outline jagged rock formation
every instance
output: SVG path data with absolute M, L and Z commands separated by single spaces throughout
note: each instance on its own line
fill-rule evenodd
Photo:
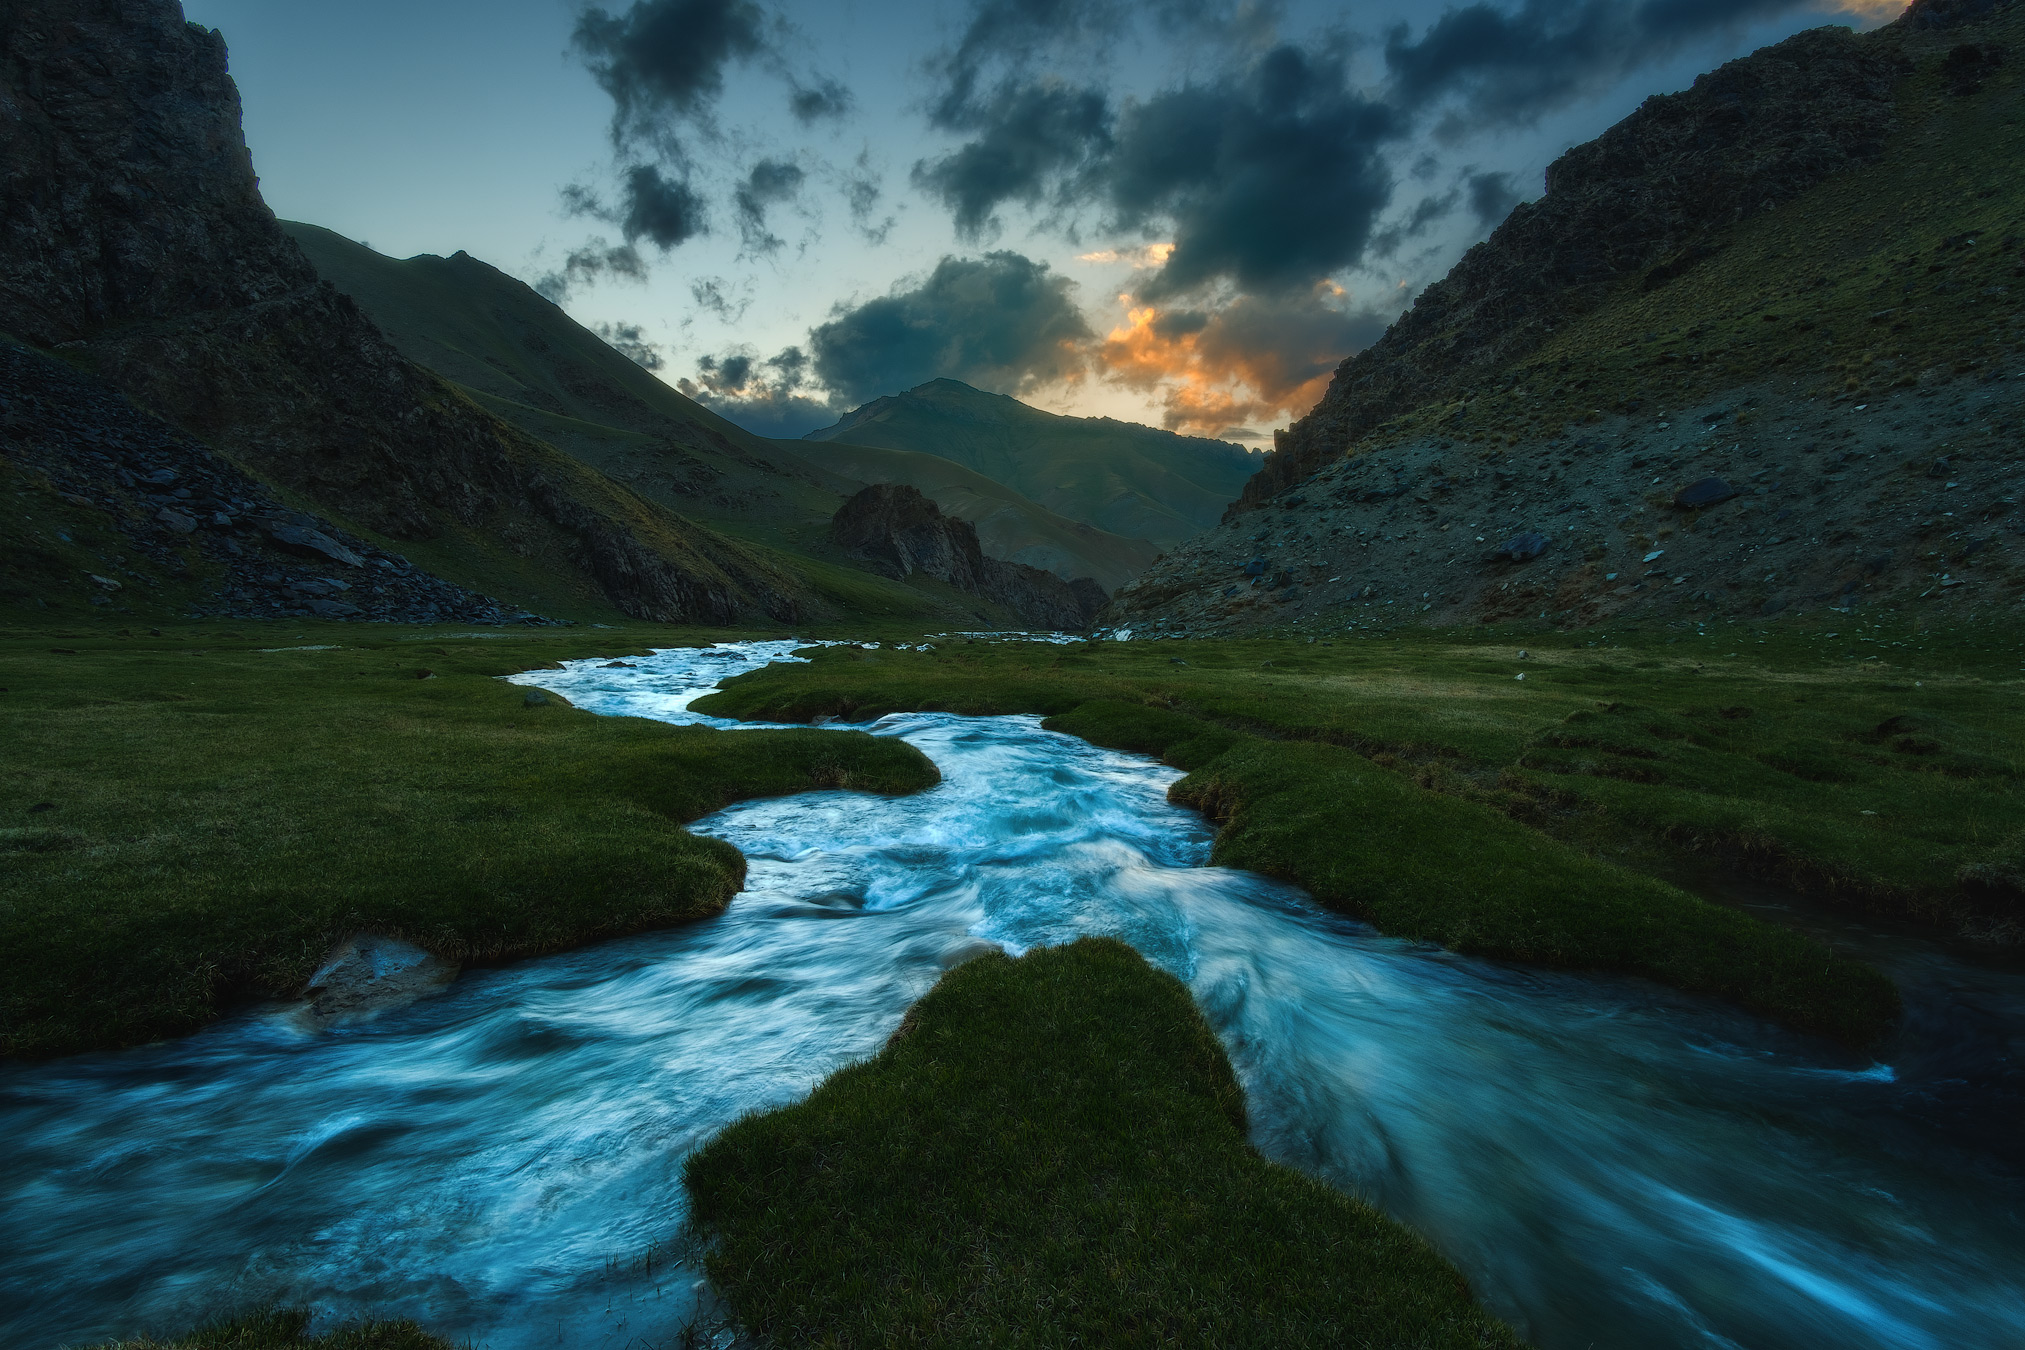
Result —
M 1706 76 L 1690 93 L 1655 101 L 1566 160 L 1591 185 L 1559 230 L 1532 235 L 1565 186 L 1469 256 L 1369 353 L 1346 363 L 1324 403 L 1298 428 L 1223 525 L 1179 546 L 1114 598 L 1106 624 L 1215 634 L 1293 625 L 1534 621 L 1587 626 L 1628 614 L 1681 620 L 1754 619 L 1814 609 L 1966 612 L 2025 601 L 2025 460 L 2017 453 L 2025 399 L 2025 183 L 2016 172 L 2016 123 L 2025 106 L 2025 70 L 1989 53 L 2025 51 L 2025 11 L 2007 3 L 1921 1 L 1900 22 L 1858 37 L 1837 31 L 1804 35 Z M 1707 191 L 1732 203 L 1690 234 L 1665 232 L 1683 161 L 1628 153 L 1664 131 L 1664 144 L 1716 153 Z M 1589 220 L 1575 208 L 1604 200 L 1650 204 L 1658 226 Z M 1744 209 L 1759 173 L 1784 165 L 1812 186 L 1779 185 L 1774 209 Z M 1818 128 L 1808 105 L 1761 101 L 1783 88 L 1795 98 L 1825 79 Z M 1643 256 L 1629 242 L 1663 239 Z
M 399 354 L 353 302 L 323 283 L 260 199 L 220 35 L 184 21 L 175 0 L 47 0 L 0 16 L 0 329 L 37 346 L 61 349 L 101 378 L 265 478 L 301 492 L 359 525 L 397 539 L 423 539 L 458 528 L 501 546 L 498 531 L 510 525 L 592 578 L 621 611 L 651 620 L 729 622 L 750 611 L 793 620 L 808 599 L 799 582 L 750 549 L 680 520 L 492 416 Z
M 898 580 L 918 571 L 1007 607 L 1029 623 L 1047 629 L 1081 631 L 1109 599 L 1093 578 L 1065 582 L 1044 570 L 984 557 L 972 523 L 943 515 L 935 503 L 909 484 L 876 484 L 864 489 L 840 507 L 832 522 L 832 540 L 849 555 Z
M 1540 346 L 1557 326 L 1598 306 L 1618 281 L 1635 274 L 1656 288 L 1712 257 L 1711 233 L 1771 208 L 1840 170 L 1876 158 L 1895 122 L 1894 83 L 1908 68 L 1900 52 L 1838 28 L 1809 30 L 1702 76 L 1685 92 L 1653 97 L 1597 139 L 1571 149 L 1547 168 L 1545 195 L 1517 207 L 1488 239 L 1474 247 L 1370 348 L 1344 361 L 1316 409 L 1275 437 L 1275 448 L 1225 518 L 1253 509 L 1339 455 L 1361 436 L 1403 410 L 1453 395 Z

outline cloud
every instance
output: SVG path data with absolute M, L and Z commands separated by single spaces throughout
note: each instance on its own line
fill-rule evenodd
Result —
M 995 225 L 994 210 L 1005 201 L 1039 204 L 1053 184 L 1066 193 L 1077 171 L 1092 163 L 1109 148 L 1112 114 L 1107 98 L 1099 91 L 1047 79 L 1029 83 L 1007 80 L 982 102 L 965 102 L 938 113 L 938 127 L 976 133 L 964 145 L 937 160 L 917 162 L 912 173 L 914 183 L 950 208 L 960 236 L 974 238 Z
M 732 283 L 720 276 L 695 279 L 690 286 L 691 297 L 700 308 L 710 311 L 726 324 L 735 323 L 742 319 L 752 302 L 749 282 L 744 289 L 746 293 L 734 299 L 731 293 Z
M 1135 271 L 1163 266 L 1174 249 L 1173 242 L 1159 242 L 1142 246 L 1098 250 L 1076 255 L 1078 261 L 1101 264 L 1126 263 Z
M 665 252 L 708 230 L 705 203 L 686 180 L 666 178 L 656 166 L 640 164 L 627 169 L 623 179 L 624 202 L 615 219 L 629 243 L 645 237 Z
M 791 89 L 789 102 L 790 112 L 805 126 L 824 119 L 841 120 L 855 107 L 855 98 L 850 90 L 834 79 L 825 77 L 806 85 L 796 82 Z
M 614 246 L 599 238 L 594 238 L 567 255 L 563 266 L 540 277 L 532 284 L 535 290 L 553 303 L 561 305 L 575 290 L 609 276 L 625 280 L 643 282 L 647 274 L 644 259 L 630 243 Z
M 1501 223 L 1521 199 L 1510 173 L 1469 172 L 1465 180 L 1465 187 L 1470 209 L 1483 227 L 1489 228 Z
M 1079 378 L 1085 366 L 1084 346 L 1095 336 L 1072 299 L 1073 283 L 1016 252 L 998 251 L 976 258 L 944 257 L 924 281 L 840 312 L 810 332 L 810 366 L 816 378 L 836 396 L 856 405 L 942 376 L 998 392 L 1017 393 L 1037 385 Z
M 1347 308 L 1345 293 L 1325 283 L 1305 290 L 1266 297 L 1246 295 L 1215 309 L 1165 309 L 1152 304 L 1129 306 L 1125 322 L 1111 330 L 1092 351 L 1092 366 L 1100 380 L 1160 395 L 1165 405 L 1163 422 L 1170 429 L 1209 435 L 1244 434 L 1245 423 L 1287 421 L 1306 413 L 1323 394 L 1339 362 L 1377 340 L 1392 316 L 1367 308 Z
M 1810 0 L 1527 0 L 1511 11 L 1482 2 L 1446 11 L 1416 40 L 1407 24 L 1391 29 L 1383 47 L 1391 100 L 1404 109 L 1421 109 L 1446 100 L 1453 104 L 1447 133 L 1489 123 L 1530 122 L 1543 114 L 1609 87 L 1642 65 L 1666 58 L 1694 40 L 1776 17 L 1806 5 Z
M 883 196 L 883 186 L 881 180 L 871 167 L 869 150 L 860 152 L 851 170 L 844 177 L 844 193 L 854 229 L 869 243 L 875 246 L 883 245 L 897 223 L 897 217 L 890 213 L 875 222 L 878 206 Z
M 1282 45 L 1263 53 L 1245 72 L 1218 82 L 1183 86 L 1129 107 L 1119 119 L 1115 150 L 1103 169 L 1103 189 L 1117 230 L 1171 226 L 1174 248 L 1164 266 L 1142 293 L 1148 299 L 1171 297 L 1223 279 L 1259 292 L 1303 286 L 1361 259 L 1377 218 L 1391 200 L 1394 179 L 1381 151 L 1406 129 L 1393 109 L 1351 90 L 1342 58 Z
M 603 323 L 594 331 L 609 345 L 648 371 L 659 371 L 665 363 L 660 347 L 646 339 L 644 330 L 640 325 Z
M 733 195 L 744 251 L 749 254 L 771 253 L 783 247 L 783 241 L 766 228 L 766 214 L 771 205 L 790 200 L 798 194 L 806 176 L 805 171 L 791 161 L 763 159 L 755 164 Z
M 646 142 L 667 158 L 679 161 L 684 153 L 672 128 L 683 122 L 708 131 L 713 103 L 723 93 L 725 69 L 734 62 L 756 58 L 768 50 L 763 12 L 750 0 L 637 0 L 620 16 L 594 6 L 580 14 L 572 35 L 573 45 L 615 104 L 610 135 L 621 150 Z
M 699 361 L 696 377 L 677 381 L 678 390 L 756 434 L 792 439 L 837 420 L 838 410 L 832 401 L 805 390 L 811 362 L 802 348 L 792 346 L 763 361 L 751 352 L 737 351 L 718 357 L 706 356 Z

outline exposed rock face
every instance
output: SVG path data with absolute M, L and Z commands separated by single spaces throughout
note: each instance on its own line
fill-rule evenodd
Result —
M 984 557 L 973 524 L 943 514 L 935 503 L 910 484 L 874 484 L 848 500 L 832 519 L 832 540 L 848 553 L 896 580 L 918 571 L 1007 607 L 1032 624 L 1051 629 L 1084 630 L 1109 598 L 1091 577 L 1065 582 L 1041 569 Z
M 353 302 L 323 282 L 260 199 L 220 35 L 184 21 L 175 0 L 45 0 L 4 10 L 0 34 L 0 328 L 37 345 L 75 348 L 105 380 L 264 477 L 303 492 L 361 525 L 397 538 L 428 538 L 449 525 L 484 531 L 514 516 L 563 539 L 565 549 L 625 612 L 652 620 L 727 622 L 752 609 L 786 620 L 801 612 L 797 583 L 744 549 L 665 513 L 488 414 L 400 355 Z
M 1662 286 L 1711 256 L 1704 239 L 1712 232 L 1791 198 L 1829 175 L 1879 155 L 1894 124 L 1893 85 L 1908 66 L 1897 50 L 1835 27 L 1802 33 L 1699 77 L 1688 91 L 1652 98 L 1595 140 L 1570 150 L 1548 168 L 1543 198 L 1517 207 L 1489 238 L 1473 248 L 1369 349 L 1344 361 L 1317 407 L 1285 432 L 1225 519 L 1259 506 L 1345 451 L 1361 435 L 1404 410 L 1450 396 L 1538 347 L 1558 323 L 1596 307 L 1616 282 L 1643 272 L 1647 286 Z

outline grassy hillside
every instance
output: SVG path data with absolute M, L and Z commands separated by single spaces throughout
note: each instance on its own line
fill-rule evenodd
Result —
M 947 511 L 974 522 L 989 555 L 1041 567 L 1064 577 L 1093 576 L 1111 590 L 1143 571 L 1155 549 L 1066 519 L 975 472 L 925 456 L 898 457 L 876 450 L 782 442 L 754 435 L 676 391 L 519 281 L 466 254 L 392 259 L 319 226 L 284 223 L 324 278 L 363 306 L 406 356 L 458 385 L 487 410 L 691 519 L 707 522 L 740 538 L 824 558 L 829 519 L 844 498 L 869 481 L 907 482 L 925 491 Z
M 1033 409 L 1009 397 L 985 393 L 953 380 L 940 379 L 863 406 L 834 426 L 809 434 L 804 441 L 833 441 L 934 454 L 979 472 L 1061 515 L 1130 538 L 1144 538 L 1165 548 L 1215 523 L 1257 466 L 1257 457 L 1230 443 L 1183 436 L 1132 423 L 1060 416 Z

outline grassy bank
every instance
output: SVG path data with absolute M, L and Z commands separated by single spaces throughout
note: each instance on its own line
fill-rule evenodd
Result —
M 690 835 L 679 824 L 743 798 L 832 787 L 900 794 L 933 784 L 935 768 L 908 745 L 845 732 L 723 732 L 581 713 L 554 699 L 535 706 L 494 676 L 564 658 L 680 644 L 683 633 L 496 633 L 480 638 L 361 625 L 172 629 L 166 636 L 81 630 L 0 636 L 0 741 L 9 747 L 0 789 L 0 1052 L 35 1055 L 126 1044 L 196 1028 L 237 996 L 293 994 L 336 940 L 360 930 L 394 934 L 456 961 L 497 963 L 718 913 L 743 882 L 744 861 L 730 845 Z
M 1380 925 L 1488 955 L 1645 973 L 1687 989 L 1722 995 L 1801 1026 L 1861 1040 L 1892 1022 L 1896 999 L 1878 975 L 1752 922 L 1710 910 L 1670 884 L 1711 869 L 1762 876 L 1843 903 L 2009 941 L 2025 930 L 2025 791 L 2018 775 L 2025 730 L 2019 641 L 1993 624 L 1950 629 L 1737 624 L 1574 633 L 1431 630 L 1339 633 L 1326 641 L 1169 641 L 1063 647 L 944 643 L 934 652 L 840 649 L 739 679 L 701 706 L 720 714 L 790 720 L 920 709 L 1054 715 L 1057 728 L 1199 772 L 1180 792 L 1232 818 L 1218 858 L 1275 872 Z
M 410 1321 L 360 1323 L 342 1326 L 322 1335 L 309 1335 L 310 1314 L 301 1310 L 276 1310 L 215 1323 L 167 1343 L 145 1337 L 101 1344 L 92 1350 L 451 1350 L 450 1343 L 426 1333 Z
M 917 1005 L 880 1056 L 837 1073 L 803 1103 L 737 1124 L 692 1158 L 686 1170 L 698 1220 L 719 1242 L 708 1269 L 744 1325 L 783 1344 L 836 1346 L 1125 1345 L 1488 1347 L 1517 1344 L 1509 1330 L 1474 1307 L 1461 1277 L 1418 1238 L 1362 1203 L 1261 1158 L 1245 1143 L 1243 1098 L 1221 1049 L 1182 985 L 1113 940 L 1089 940 L 1012 959 L 992 955 L 957 968 Z

